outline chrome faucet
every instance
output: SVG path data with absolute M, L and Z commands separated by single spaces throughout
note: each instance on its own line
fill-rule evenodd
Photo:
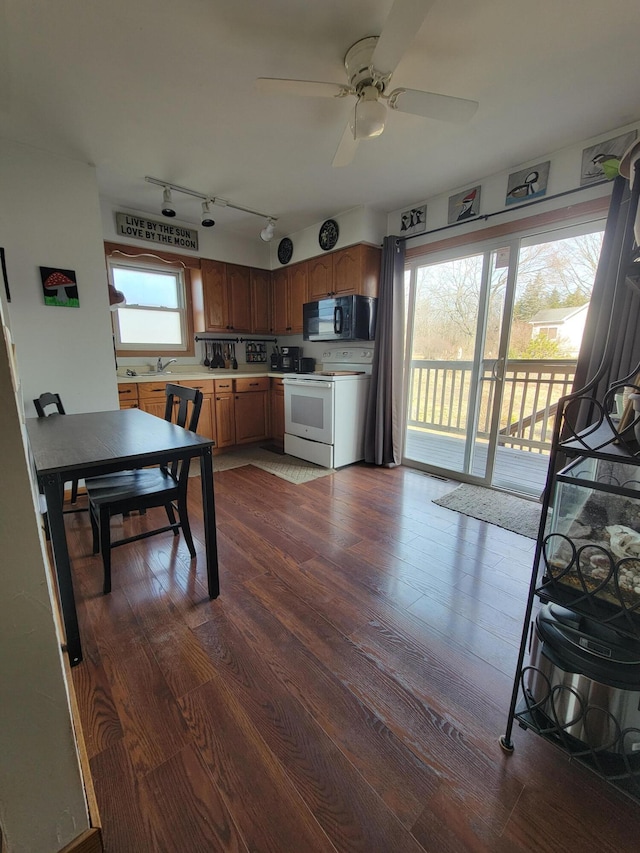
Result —
M 164 373 L 169 365 L 172 363 L 178 362 L 176 358 L 169 359 L 163 366 L 161 357 L 159 357 L 157 361 L 156 368 L 156 373 Z

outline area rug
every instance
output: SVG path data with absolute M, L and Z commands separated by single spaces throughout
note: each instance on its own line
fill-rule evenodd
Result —
M 233 450 L 213 457 L 214 474 L 235 468 L 252 465 L 270 473 L 293 484 L 300 484 L 335 473 L 335 469 L 327 469 L 285 454 L 275 453 L 260 447 L 253 447 Z M 199 474 L 199 462 L 192 467 L 190 474 L 195 475 Z
M 539 502 L 532 501 L 495 490 L 473 485 L 463 484 L 433 503 L 478 519 L 482 520 L 533 539 L 537 538 L 541 509 Z

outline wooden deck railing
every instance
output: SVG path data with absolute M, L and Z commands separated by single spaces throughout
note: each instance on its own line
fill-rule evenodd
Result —
M 499 444 L 538 453 L 548 453 L 558 398 L 570 392 L 575 372 L 576 360 L 511 360 L 507 362 L 500 411 Z M 472 362 L 462 361 L 423 360 L 412 360 L 408 391 L 409 397 L 408 426 L 435 429 L 440 432 L 462 434 L 466 432 L 471 409 L 470 397 Z M 496 384 L 494 377 L 498 363 L 491 358 L 482 362 L 480 374 L 478 436 L 488 438 Z

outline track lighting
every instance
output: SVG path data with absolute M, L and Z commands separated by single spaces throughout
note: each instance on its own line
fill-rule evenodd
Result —
M 275 223 L 273 219 L 269 218 L 266 226 L 262 229 L 260 233 L 260 237 L 264 242 L 268 242 L 272 240 L 274 236 L 275 228 Z
M 207 227 L 212 227 L 216 224 L 212 217 L 209 206 L 211 202 L 208 199 L 202 202 L 202 211 L 201 222 L 202 226 Z
M 172 203 L 171 189 L 165 185 L 163 192 L 162 214 L 167 217 L 175 217 L 176 213 Z
M 169 217 L 176 217 L 176 212 L 172 200 L 172 191 L 203 199 L 201 219 L 202 227 L 213 227 L 215 223 L 210 210 L 211 205 L 227 207 L 267 219 L 267 224 L 260 233 L 261 239 L 268 243 L 274 236 L 276 217 L 242 206 L 233 203 L 226 199 L 205 194 L 146 175 L 145 180 L 150 183 L 161 186 L 163 191 L 162 215 Z

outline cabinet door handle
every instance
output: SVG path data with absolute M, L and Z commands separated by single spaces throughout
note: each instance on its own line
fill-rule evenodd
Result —
M 132 389 L 128 389 L 120 391 L 119 390 L 119 394 L 123 395 L 124 394 L 130 394 L 132 393 Z

